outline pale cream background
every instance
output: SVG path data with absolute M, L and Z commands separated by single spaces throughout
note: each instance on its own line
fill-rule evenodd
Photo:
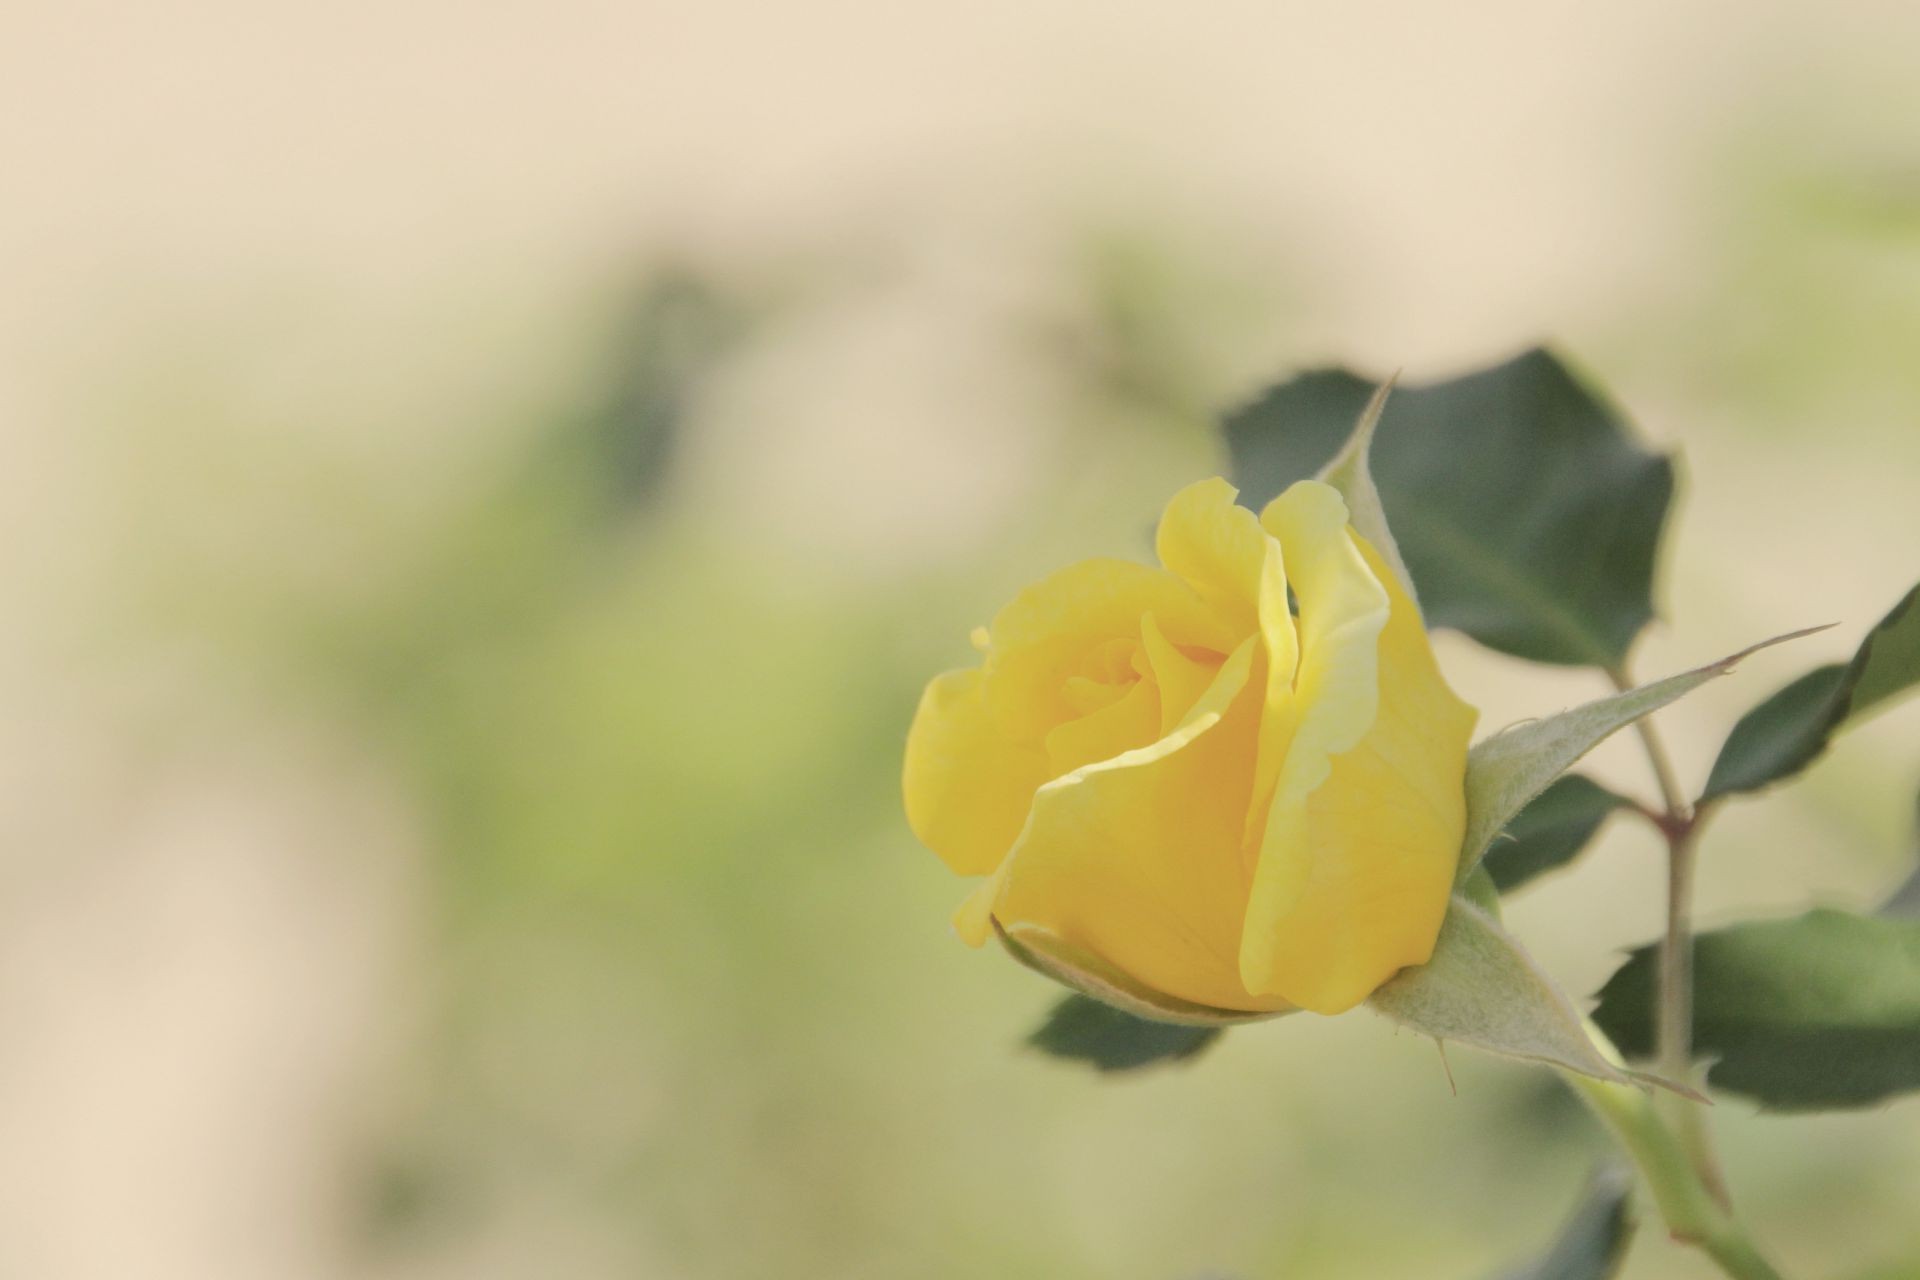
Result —
M 1200 435 L 1127 436 L 1064 498 L 1048 490 L 1062 448 L 1087 448 L 1088 275 L 1105 245 L 1148 262 L 1149 304 L 1197 402 L 1225 402 L 1284 367 L 1328 358 L 1431 377 L 1547 337 L 1565 344 L 1693 474 L 1643 671 L 1664 671 L 1810 621 L 1844 624 L 1669 715 L 1669 735 L 1698 778 L 1728 717 L 1803 664 L 1835 655 L 1920 573 L 1920 11 L 1911 3 L 1068 4 L 1064 3 L 19 4 L 0 8 L 0 1184 L 0 1272 L 39 1277 L 912 1275 L 911 1243 L 875 1255 L 714 1196 L 709 1233 L 766 1243 L 709 1254 L 696 1207 L 650 1212 L 678 1160 L 656 1161 L 625 1203 L 594 1203 L 526 1174 L 425 1244 L 363 1248 L 351 1184 L 360 1154 L 415 1107 L 443 952 L 431 835 L 406 787 L 337 714 L 293 701 L 175 614 L 177 598 L 323 597 L 390 570 L 512 443 L 522 417 L 574 394 L 594 332 L 628 275 L 665 252 L 787 298 L 791 318 L 743 353 L 704 401 L 671 498 L 678 528 L 734 548 L 774 542 L 796 578 L 882 599 L 934 574 L 965 583 L 937 620 L 958 638 L 1010 587 L 1065 555 L 1125 548 L 1173 482 L 1210 468 Z M 1246 1120 L 1242 1101 L 1189 1113 L 1176 1080 L 1120 1093 L 1054 1075 L 1009 1112 L 1048 1126 L 1056 1168 L 1020 1235 L 1048 1234 L 1059 1275 L 1158 1275 L 1243 1261 L 1181 1247 L 1209 1225 L 1132 1200 L 1111 1170 L 1155 1150 L 1238 1221 L 1268 1213 L 1308 1275 L 1387 1274 L 1405 1202 L 1370 1203 L 1368 1171 L 1438 1139 L 1422 1118 L 1451 1105 L 1422 1049 L 1346 1024 L 1268 1038 L 1207 1066 L 1227 1100 L 1284 1093 L 1284 1113 Z M 1858 734 L 1795 802 L 1730 811 L 1707 859 L 1704 914 L 1868 902 L 1901 874 L 1920 736 L 1911 714 Z M 1781 1122 L 1720 1108 L 1737 1177 L 1795 1275 L 1839 1275 L 1919 1247 L 1920 1129 L 1912 1103 L 1877 1115 Z M 1651 842 L 1619 828 L 1589 866 L 1516 904 L 1511 917 L 1576 990 L 1588 991 L 1657 919 Z M 1443 656 L 1492 726 L 1593 692 L 1590 678 L 1512 668 L 1449 639 Z M 1429 1231 L 1391 1275 L 1472 1275 L 1547 1231 L 1550 1210 L 1489 1233 Z M 969 1028 L 1011 1039 L 1039 1003 L 1019 978 L 938 949 L 946 992 L 997 993 Z M 601 1080 L 608 1123 L 644 1135 L 674 1103 L 656 1081 Z M 952 886 L 892 828 L 883 833 L 916 888 L 914 929 L 934 939 Z M 1354 1153 L 1259 1185 L 1243 1158 L 1255 1143 Z M 717 1190 L 763 1155 L 720 1138 L 683 1159 Z M 1649 1230 L 1630 1277 L 1706 1274 Z M 932 1023 L 892 1057 L 902 1072 L 956 1050 Z M 1839 1168 L 1855 1171 L 1844 1203 L 1793 1215 Z M 1352 1208 L 1302 1216 L 1303 1188 L 1332 1181 Z M 965 1093 L 990 1116 L 1033 1065 Z M 1353 1271 L 1329 1270 L 1343 1232 L 1366 1242 Z M 920 1135 L 936 1147 L 980 1119 L 956 1114 Z M 1635 758 L 1609 748 L 1608 776 L 1642 786 Z

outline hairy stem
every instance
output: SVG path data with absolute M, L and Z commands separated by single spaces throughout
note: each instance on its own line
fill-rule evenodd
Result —
M 1639 1088 L 1567 1072 L 1562 1075 L 1611 1131 L 1636 1166 L 1673 1238 L 1701 1249 L 1718 1264 L 1721 1271 L 1735 1280 L 1784 1280 L 1782 1274 L 1768 1261 L 1697 1168 L 1679 1134 L 1663 1119 L 1652 1097 Z M 1596 1027 L 1588 1030 L 1604 1053 L 1617 1059 L 1617 1053 Z
M 1691 913 L 1698 835 L 1707 810 L 1696 811 L 1680 786 L 1670 755 L 1650 715 L 1634 723 L 1660 792 L 1664 811 L 1650 815 L 1666 840 L 1668 877 L 1665 926 L 1657 956 L 1656 1065 L 1660 1075 L 1693 1085 L 1693 948 Z M 1675 1094 L 1662 1101 L 1685 1152 L 1711 1194 L 1724 1205 L 1728 1202 L 1724 1179 L 1699 1105 Z M 1634 686 L 1624 666 L 1609 673 L 1616 686 L 1624 691 Z
M 1634 722 L 1659 788 L 1665 811 L 1654 816 L 1669 845 L 1666 925 L 1659 952 L 1656 1039 L 1658 1068 L 1676 1079 L 1687 1079 L 1691 1069 L 1691 909 L 1696 823 L 1694 811 L 1680 786 L 1669 754 L 1650 715 Z M 1623 691 L 1633 688 L 1632 678 L 1623 667 L 1609 673 L 1615 685 Z
M 1669 755 L 1650 714 L 1634 722 L 1634 729 L 1641 740 L 1657 782 L 1668 817 L 1684 820 L 1691 818 L 1691 807 L 1680 786 Z M 1619 691 L 1625 692 L 1635 687 L 1630 676 L 1624 668 L 1609 673 Z
M 1674 1078 L 1686 1080 L 1691 1069 L 1691 908 L 1697 824 L 1692 808 L 1680 787 L 1669 755 L 1650 715 L 1634 722 L 1660 789 L 1665 808 L 1659 823 L 1669 847 L 1666 924 L 1659 955 L 1659 993 L 1656 1044 L 1658 1069 Z M 1633 686 L 1623 671 L 1615 677 L 1622 690 Z
M 1691 1039 L 1693 1020 L 1693 942 L 1690 925 L 1690 912 L 1700 817 L 1697 813 L 1668 831 L 1668 917 L 1659 957 L 1659 998 L 1656 1048 L 1658 1072 L 1672 1079 L 1695 1085 Z M 1729 1203 L 1726 1185 L 1700 1103 L 1671 1094 L 1664 1103 L 1682 1143 L 1705 1184 L 1723 1205 Z

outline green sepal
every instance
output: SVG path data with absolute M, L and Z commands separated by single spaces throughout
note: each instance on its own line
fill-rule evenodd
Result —
M 1441 1041 L 1465 1044 L 1504 1056 L 1551 1065 L 1604 1080 L 1622 1082 L 1627 1078 L 1592 1041 L 1571 1001 L 1525 950 L 1488 912 L 1458 894 L 1452 900 L 1429 962 L 1402 971 L 1376 991 L 1368 1002 L 1371 1008 L 1401 1025 Z
M 1246 1011 L 1221 1009 L 1188 1001 L 1152 990 L 1110 964 L 1037 926 L 1022 924 L 1004 926 L 996 919 L 993 924 L 996 935 L 1009 953 L 1023 965 L 1091 999 L 1144 1020 L 1189 1027 L 1227 1026 L 1266 1020 L 1297 1011 L 1291 1008 L 1269 1011 Z
M 1606 737 L 1732 669 L 1752 652 L 1812 633 L 1810 629 L 1776 637 L 1704 666 L 1549 716 L 1512 726 L 1476 744 L 1469 752 L 1465 778 L 1467 822 L 1456 879 L 1458 884 L 1479 864 L 1492 840 L 1545 788 Z
M 1391 531 L 1371 467 L 1371 442 L 1396 379 L 1387 379 L 1374 392 L 1361 413 L 1348 440 L 1315 477 L 1340 493 L 1348 508 L 1350 525 L 1378 551 L 1418 609 L 1418 592 Z

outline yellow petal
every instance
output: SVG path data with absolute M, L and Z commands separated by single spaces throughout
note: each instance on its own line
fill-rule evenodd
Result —
M 1300 721 L 1273 804 L 1248 912 L 1241 970 L 1252 990 L 1273 990 L 1318 1013 L 1338 1013 L 1357 1005 L 1403 966 L 1427 961 L 1445 913 L 1465 824 L 1465 765 L 1475 715 L 1440 678 L 1417 608 L 1379 552 L 1344 527 L 1334 540 L 1305 498 L 1296 507 L 1271 513 L 1271 523 L 1288 525 L 1280 537 L 1299 537 L 1303 560 L 1314 545 L 1335 569 L 1350 605 L 1345 636 L 1321 634 L 1318 594 L 1297 567 L 1304 636 Z M 1360 571 L 1385 595 L 1384 625 L 1371 642 L 1363 638 Z M 1373 668 L 1373 698 L 1356 690 L 1366 666 Z M 1322 659 L 1347 664 L 1344 674 L 1323 672 Z M 1308 697 L 1309 669 L 1318 683 Z
M 1119 638 L 1138 639 L 1141 615 L 1151 612 L 1173 642 L 1225 654 L 1242 638 L 1211 609 L 1185 580 L 1166 570 L 1118 560 L 1088 560 L 1065 568 L 1024 590 L 998 614 L 991 627 L 992 648 L 986 662 L 988 704 L 1007 737 L 1037 742 L 1057 725 L 1078 715 L 1065 694 L 1066 682 L 1101 644 Z
M 992 932 L 992 908 L 1000 886 L 999 876 L 993 876 L 977 885 L 962 902 L 952 918 L 952 925 L 956 933 L 967 945 L 977 948 L 983 945 Z
M 1190 583 L 1243 636 L 1256 630 L 1260 575 L 1269 540 L 1252 512 L 1235 504 L 1236 489 L 1218 477 L 1191 484 L 1176 493 L 1165 508 L 1156 533 L 1156 552 L 1164 566 Z
M 1382 553 L 1356 535 L 1355 541 L 1390 598 L 1390 616 L 1379 642 L 1379 711 L 1358 747 L 1333 759 L 1330 777 L 1307 800 L 1307 831 L 1317 883 L 1299 908 L 1295 927 L 1279 929 L 1278 967 L 1284 968 L 1309 952 L 1319 954 L 1331 1005 L 1358 1003 L 1401 968 L 1429 960 L 1451 895 L 1465 824 L 1464 777 L 1468 747 L 1478 713 L 1455 695 L 1439 672 L 1417 606 Z
M 1259 698 L 1244 695 L 1252 671 L 1254 644 L 1250 639 L 1234 651 L 1187 717 L 1172 733 L 1147 747 L 1081 769 L 1042 787 L 1025 830 L 998 874 L 993 916 L 1007 926 L 1039 925 L 1155 991 L 1220 1009 L 1278 1009 L 1285 1000 L 1251 998 L 1239 980 L 1237 953 L 1246 897 L 1239 836 L 1251 781 L 1247 765 L 1257 727 Z
M 1256 772 L 1256 795 L 1264 797 L 1272 791 L 1286 747 L 1285 735 L 1267 726 L 1276 722 L 1273 714 L 1290 696 L 1298 659 L 1298 643 L 1287 600 L 1288 586 L 1282 543 L 1275 541 L 1252 512 L 1235 504 L 1236 490 L 1223 479 L 1215 478 L 1187 486 L 1170 500 L 1157 531 L 1156 550 L 1164 565 L 1192 583 L 1210 605 L 1248 632 L 1257 631 L 1262 641 L 1263 672 L 1256 670 L 1270 714 L 1264 716 Z
M 1083 766 L 1119 756 L 1124 752 L 1150 744 L 1160 736 L 1161 709 L 1158 687 L 1150 681 L 1138 680 L 1120 697 L 1099 710 L 1057 726 L 1047 736 L 1045 743 L 1051 776 L 1059 777 Z
M 1373 987 L 1362 988 L 1347 948 L 1325 945 L 1366 927 L 1356 916 L 1355 892 L 1375 895 L 1397 884 L 1390 875 L 1377 883 L 1369 852 L 1311 838 L 1307 801 L 1331 776 L 1334 758 L 1358 746 L 1374 723 L 1380 703 L 1380 636 L 1390 613 L 1390 597 L 1348 531 L 1346 505 L 1329 486 L 1305 480 L 1289 488 L 1262 513 L 1262 524 L 1280 540 L 1299 603 L 1300 658 L 1292 695 L 1264 718 L 1262 739 L 1286 743 L 1256 860 L 1239 960 L 1242 979 L 1250 992 L 1279 995 L 1316 1012 L 1339 1012 L 1359 1002 Z
M 1010 848 L 1025 822 L 1035 792 L 1052 774 L 1040 745 L 1009 740 L 989 713 L 983 697 L 983 673 L 976 669 L 947 672 L 927 685 L 908 736 L 903 774 L 903 790 L 908 821 L 916 836 L 960 875 L 979 875 L 994 871 Z
M 1220 665 L 1219 661 L 1203 661 L 1180 649 L 1165 637 L 1152 615 L 1143 615 L 1141 626 L 1142 653 L 1147 669 L 1142 675 L 1150 676 L 1158 688 L 1161 717 L 1160 734 L 1169 733 L 1183 720 L 1217 675 Z
M 1254 766 L 1254 798 L 1243 829 L 1243 845 L 1258 839 L 1265 826 L 1259 812 L 1273 794 L 1295 727 L 1293 714 L 1302 642 L 1288 605 L 1288 583 L 1281 544 L 1270 538 L 1260 578 L 1258 613 L 1265 658 L 1263 702 Z

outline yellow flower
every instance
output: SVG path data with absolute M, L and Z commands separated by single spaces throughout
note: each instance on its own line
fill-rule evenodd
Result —
M 1177 493 L 1158 525 L 1159 569 L 1113 559 L 1076 563 L 1025 589 L 976 637 L 983 665 L 940 675 L 925 690 L 907 743 L 903 789 L 912 830 L 959 875 L 988 877 L 956 912 L 955 929 L 976 947 L 997 931 L 1019 955 L 1040 957 L 1155 1010 L 1192 1013 L 1341 1012 L 1361 1002 L 1399 969 L 1428 960 L 1449 900 L 1463 829 L 1465 752 L 1476 715 L 1442 681 L 1414 600 L 1381 553 L 1353 530 L 1341 494 L 1317 480 L 1296 483 L 1255 518 L 1225 481 L 1212 478 Z

